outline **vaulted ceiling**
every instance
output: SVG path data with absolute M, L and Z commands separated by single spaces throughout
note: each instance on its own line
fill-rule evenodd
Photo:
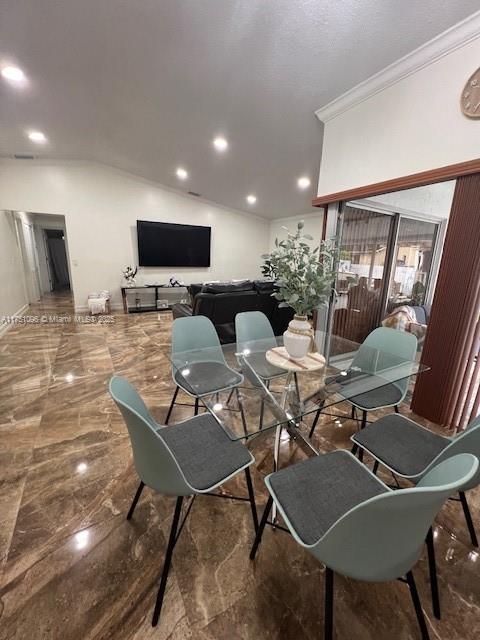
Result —
M 313 111 L 477 10 L 479 0 L 417 0 L 410 2 L 395 0 L 0 0 L 0 66 L 16 65 L 25 72 L 27 81 L 18 87 L 0 78 L 0 156 L 31 153 L 43 158 L 91 160 L 118 167 L 184 192 L 192 190 L 217 203 L 272 218 L 308 212 L 315 191 L 321 152 L 322 128 Z M 44 145 L 31 142 L 25 134 L 30 129 L 43 131 L 49 140 Z M 228 139 L 229 149 L 220 155 L 212 146 L 212 139 L 219 134 Z M 298 176 L 309 176 L 312 186 L 302 191 L 296 185 Z M 188 170 L 189 178 L 181 183 L 175 173 L 180 166 Z M 251 207 L 244 198 L 254 193 L 258 201 Z

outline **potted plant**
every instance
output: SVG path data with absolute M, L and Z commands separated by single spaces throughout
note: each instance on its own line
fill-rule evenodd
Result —
M 309 318 L 315 309 L 329 298 L 335 276 L 336 249 L 332 243 L 321 242 L 319 246 L 312 248 L 308 241 L 313 241 L 312 236 L 303 233 L 304 221 L 299 221 L 296 233 L 289 232 L 285 240 L 275 240 L 275 248 L 271 253 L 263 255 L 262 275 L 274 279 L 278 289 L 272 294 L 280 303 L 279 307 L 293 307 L 295 315 L 284 335 L 284 345 L 290 357 L 298 359 L 305 357 L 313 343 L 313 331 Z

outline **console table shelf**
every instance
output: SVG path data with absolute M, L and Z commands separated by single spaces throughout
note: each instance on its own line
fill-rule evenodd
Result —
M 183 303 L 188 301 L 188 289 L 184 286 L 154 285 L 140 285 L 129 287 L 121 287 L 121 291 L 124 311 L 126 313 L 135 313 L 167 310 L 171 309 L 174 304 L 179 303 Z M 143 306 L 138 304 L 140 300 L 141 292 L 154 292 L 155 298 L 155 303 Z M 133 305 L 129 304 L 128 297 L 128 293 L 137 292 L 136 301 L 137 304 Z

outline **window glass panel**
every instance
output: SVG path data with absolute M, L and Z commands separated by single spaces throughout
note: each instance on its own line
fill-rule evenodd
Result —
M 431 268 L 437 228 L 438 224 L 402 217 L 399 223 L 397 250 L 392 272 L 388 302 L 388 312 L 401 305 L 422 306 L 425 301 L 425 295 Z
M 385 261 L 393 217 L 382 213 L 346 206 L 344 210 L 340 247 L 339 272 L 336 285 L 337 294 L 333 323 L 333 334 L 360 344 L 373 329 L 377 328 L 381 313 L 382 289 L 384 282 Z

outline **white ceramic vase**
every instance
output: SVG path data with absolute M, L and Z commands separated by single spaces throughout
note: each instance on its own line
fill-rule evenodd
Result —
M 311 343 L 312 331 L 311 325 L 308 321 L 307 316 L 303 316 L 295 315 L 293 320 L 290 321 L 288 329 L 283 333 L 284 341 L 284 345 L 288 353 L 291 358 L 300 359 L 304 358 L 309 351 Z

